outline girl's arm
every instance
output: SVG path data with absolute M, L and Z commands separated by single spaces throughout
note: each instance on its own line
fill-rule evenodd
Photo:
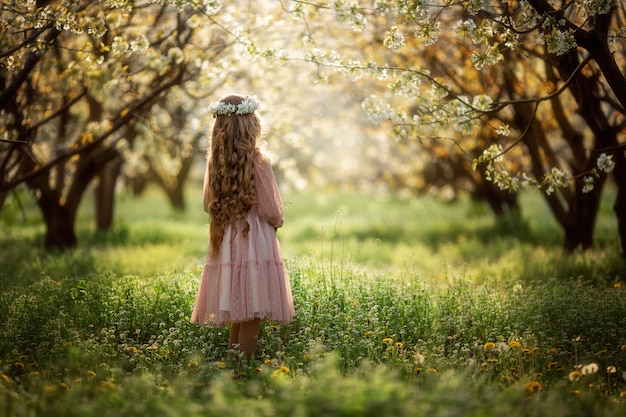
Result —
M 283 207 L 282 200 L 269 159 L 259 153 L 256 160 L 255 167 L 255 183 L 258 203 L 259 215 L 275 228 L 280 228 L 283 223 Z

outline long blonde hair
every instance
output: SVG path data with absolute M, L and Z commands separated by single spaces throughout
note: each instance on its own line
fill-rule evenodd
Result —
M 249 229 L 249 225 L 246 220 L 247 214 L 256 200 L 256 189 L 254 179 L 254 161 L 257 151 L 256 142 L 261 133 L 261 123 L 259 117 L 254 113 L 240 115 L 233 113 L 226 115 L 217 115 L 212 134 L 208 173 L 209 177 L 209 212 L 211 216 L 209 231 L 211 246 L 210 255 L 214 257 L 218 255 L 225 231 L 227 225 L 235 225 L 239 222 L 244 221 L 243 236 L 247 236 Z M 244 97 L 237 95 L 231 95 L 220 99 L 223 103 L 237 105 L 243 101 Z M 237 228 L 233 227 L 233 233 L 237 234 Z

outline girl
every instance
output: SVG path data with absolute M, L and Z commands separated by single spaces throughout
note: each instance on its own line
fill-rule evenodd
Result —
M 209 326 L 224 327 L 228 322 L 232 324 L 229 340 L 228 349 L 238 348 L 250 360 L 256 349 L 261 320 L 266 319 L 279 323 L 289 323 L 294 315 L 292 296 L 287 273 L 281 255 L 275 230 L 283 225 L 282 201 L 269 160 L 255 144 L 261 133 L 260 120 L 255 112 L 259 105 L 255 97 L 230 95 L 210 105 L 209 110 L 216 118 L 212 133 L 211 148 L 207 160 L 203 191 L 205 211 L 210 214 L 209 249 L 191 319 L 192 323 Z

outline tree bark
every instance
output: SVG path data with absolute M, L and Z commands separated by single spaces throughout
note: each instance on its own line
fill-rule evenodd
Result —
M 120 174 L 123 163 L 122 158 L 116 158 L 104 166 L 97 176 L 98 182 L 95 191 L 95 203 L 96 229 L 99 231 L 105 231 L 110 230 L 113 224 L 114 217 L 115 195 L 115 190 L 118 178 Z

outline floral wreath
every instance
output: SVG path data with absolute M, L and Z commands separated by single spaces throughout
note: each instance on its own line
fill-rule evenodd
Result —
M 235 105 L 226 103 L 222 101 L 217 101 L 210 104 L 208 108 L 209 112 L 216 116 L 219 115 L 224 115 L 228 116 L 232 114 L 243 115 L 252 113 L 259 108 L 259 102 L 255 96 L 245 96 L 244 100 L 239 104 Z

